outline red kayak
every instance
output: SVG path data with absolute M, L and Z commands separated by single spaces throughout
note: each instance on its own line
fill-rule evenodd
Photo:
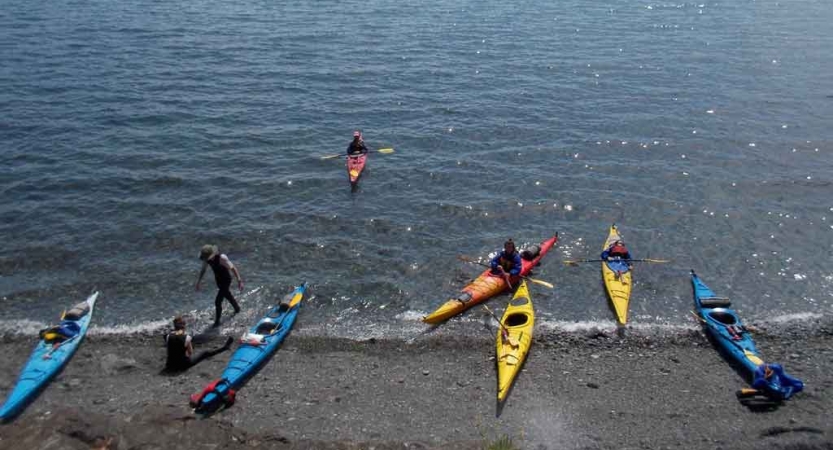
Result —
M 350 182 L 353 187 L 357 185 L 359 179 L 365 167 L 368 154 L 364 154 L 354 155 L 347 155 L 347 169 Z

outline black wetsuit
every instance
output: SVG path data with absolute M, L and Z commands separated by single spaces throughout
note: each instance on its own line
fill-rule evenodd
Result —
M 351 141 L 348 147 L 347 152 L 348 155 L 363 154 L 367 154 L 368 150 L 363 141 Z
M 201 352 L 196 355 L 189 358 L 186 353 L 186 344 L 189 337 L 185 332 L 173 332 L 165 336 L 167 352 L 167 356 L 165 370 L 167 372 L 179 372 L 184 371 L 204 360 L 224 351 L 227 347 L 222 347 L 215 349 Z
M 215 325 L 219 325 L 222 312 L 222 302 L 224 298 L 229 300 L 236 313 L 240 312 L 240 308 L 230 289 L 231 286 L 232 276 L 229 269 L 222 265 L 221 261 L 222 255 L 218 254 L 206 262 L 213 269 L 218 290 L 217 296 L 215 298 Z

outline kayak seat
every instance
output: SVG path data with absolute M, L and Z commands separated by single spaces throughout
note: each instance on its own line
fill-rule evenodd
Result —
M 737 324 L 737 318 L 733 314 L 723 311 L 712 311 L 707 314 L 712 318 L 720 323 L 729 326 Z
M 711 298 L 700 298 L 700 304 L 705 308 L 725 308 L 731 306 L 731 301 L 727 298 L 709 297 Z
M 517 313 L 515 314 L 510 314 L 504 322 L 504 325 L 508 327 L 514 327 L 523 325 L 527 323 L 529 319 L 527 315 L 523 313 Z
M 278 324 L 271 321 L 264 321 L 257 326 L 256 330 L 257 334 L 266 335 L 271 334 L 278 328 Z
M 534 260 L 540 253 L 541 249 L 539 245 L 534 245 L 524 249 L 520 252 L 522 259 L 529 261 Z
M 72 307 L 70 310 L 69 310 L 64 313 L 63 319 L 68 320 L 72 320 L 76 321 L 80 319 L 86 315 L 90 310 L 88 302 L 82 302 Z

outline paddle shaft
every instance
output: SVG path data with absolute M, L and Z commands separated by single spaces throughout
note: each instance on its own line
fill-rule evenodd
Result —
M 503 331 L 507 337 L 509 335 L 509 331 L 496 315 L 487 305 L 483 304 L 483 308 L 494 318 L 503 330 Z
M 380 149 L 374 150 L 369 150 L 368 153 L 372 152 L 377 153 L 385 154 L 389 154 L 394 152 L 394 148 L 384 148 Z M 320 157 L 323 160 L 331 159 L 348 156 L 350 155 L 346 153 L 341 153 L 339 154 L 328 155 Z
M 669 262 L 668 260 L 650 259 L 622 259 L 618 260 L 590 259 L 585 260 L 568 260 L 563 262 L 569 265 L 581 263 L 602 262 L 620 261 L 628 263 L 633 262 L 640 262 L 661 263 L 665 263 Z

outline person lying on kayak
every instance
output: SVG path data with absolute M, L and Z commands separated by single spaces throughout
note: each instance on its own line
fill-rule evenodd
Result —
M 630 261 L 631 260 L 631 256 L 624 243 L 622 240 L 616 240 L 608 249 L 602 252 L 601 257 L 604 261 L 619 260 L 625 260 L 627 264 L 628 270 L 632 270 L 633 267 Z M 621 275 L 621 271 L 616 271 L 616 278 L 618 279 Z
M 219 252 L 217 245 L 204 245 L 201 250 L 199 258 L 204 261 L 196 284 L 196 290 L 199 291 L 200 287 L 200 283 L 208 266 L 210 266 L 215 276 L 215 280 L 218 288 L 218 292 L 215 298 L 215 318 L 214 327 L 219 326 L 222 313 L 222 305 L 223 299 L 228 299 L 233 307 L 236 314 L 240 312 L 240 308 L 230 289 L 232 279 L 231 278 L 232 272 L 237 280 L 240 293 L 244 288 L 243 282 L 239 272 L 226 255 Z
M 174 331 L 164 336 L 167 350 L 167 354 L 166 365 L 164 371 L 169 373 L 185 371 L 204 360 L 229 349 L 234 340 L 232 337 L 228 337 L 224 345 L 218 348 L 201 352 L 194 356 L 194 351 L 192 341 L 192 336 L 185 331 L 185 321 L 180 315 L 173 320 Z
M 353 134 L 353 139 L 349 145 L 347 151 L 347 155 L 354 155 L 367 154 L 368 150 L 364 143 L 362 135 L 360 131 L 355 131 Z
M 631 256 L 624 243 L 622 240 L 616 240 L 607 250 L 603 251 L 601 255 L 601 259 L 608 260 L 615 259 L 619 259 L 630 260 Z
M 491 274 L 496 275 L 503 276 L 510 288 L 512 288 L 511 277 L 518 277 L 522 268 L 521 256 L 517 250 L 512 239 L 508 239 L 504 244 L 504 249 L 493 258 L 490 263 L 491 269 Z

